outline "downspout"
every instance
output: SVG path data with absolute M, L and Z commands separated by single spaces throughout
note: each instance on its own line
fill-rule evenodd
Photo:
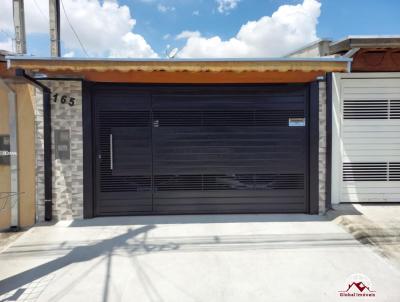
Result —
M 14 90 L 0 78 L 0 85 L 5 88 L 8 92 L 8 103 L 9 111 L 8 115 L 9 119 L 10 150 L 10 202 L 11 218 L 10 229 L 14 231 L 18 231 L 20 227 L 19 218 L 19 186 L 18 173 L 19 169 L 18 164 L 18 141 L 17 118 L 17 113 L 16 94 Z
M 24 78 L 32 84 L 42 90 L 43 94 L 43 126 L 44 148 L 44 189 L 45 221 L 51 221 L 52 219 L 52 156 L 52 140 L 51 135 L 52 131 L 51 126 L 51 104 L 50 100 L 51 96 L 51 90 L 46 86 L 38 81 L 34 78 L 26 74 L 23 69 L 16 69 L 16 75 Z

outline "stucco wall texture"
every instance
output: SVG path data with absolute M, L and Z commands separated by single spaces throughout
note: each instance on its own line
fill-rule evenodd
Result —
M 3 199 L 5 195 L 6 197 L 7 192 L 10 192 L 10 165 L 0 165 L 0 229 L 7 228 L 10 226 L 11 211 L 9 204 L 5 204 L 8 200 Z M 7 91 L 3 89 L 0 89 L 0 108 L 3 110 L 0 110 L 0 135 L 9 135 L 9 125 L 8 110 L 9 112 L 8 102 Z
M 35 147 L 34 143 L 35 137 L 34 110 L 35 104 L 34 91 L 33 86 L 26 84 L 16 84 L 8 83 L 10 89 L 15 92 L 16 100 L 16 113 L 17 119 L 15 124 L 17 128 L 17 155 L 11 156 L 17 156 L 18 166 L 18 192 L 11 192 L 11 194 L 18 194 L 19 206 L 19 226 L 24 227 L 35 224 Z M 11 207 L 17 206 L 10 203 L 10 198 L 3 198 L 10 195 L 11 187 L 10 165 L 0 165 L 0 229 L 6 229 L 10 227 L 11 219 Z M 8 93 L 6 89 L 0 88 L 0 135 L 10 135 L 9 116 Z

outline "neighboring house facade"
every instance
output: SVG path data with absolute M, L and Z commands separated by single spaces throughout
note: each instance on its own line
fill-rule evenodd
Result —
M 329 84 L 332 88 L 332 106 L 331 122 L 331 156 L 332 160 L 331 177 L 331 201 L 333 205 L 344 202 L 400 202 L 400 36 L 351 36 L 336 42 L 321 40 L 289 55 L 289 57 L 332 57 L 341 56 L 352 58 L 351 72 L 339 73 L 333 73 L 332 79 Z
M 8 70 L 36 86 L 35 93 L 36 215 L 38 220 L 87 218 L 101 216 L 159 214 L 239 213 L 324 213 L 326 209 L 327 133 L 326 114 L 327 103 L 326 77 L 333 72 L 347 72 L 351 59 L 344 58 L 244 60 L 136 60 L 42 58 L 8 56 Z
M 24 80 L 15 76 L 15 74 L 7 70 L 5 57 L 8 53 L 0 52 L 0 230 L 11 227 L 24 227 L 29 226 L 35 223 L 36 188 L 35 179 L 35 120 L 34 107 L 35 109 L 34 87 Z

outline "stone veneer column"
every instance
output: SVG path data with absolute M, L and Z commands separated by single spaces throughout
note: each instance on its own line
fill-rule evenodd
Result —
M 52 120 L 52 140 L 53 144 L 52 148 L 53 178 L 53 219 L 56 220 L 83 218 L 83 152 L 82 129 L 82 88 L 81 81 L 46 80 L 41 82 L 50 88 L 53 96 L 56 92 L 59 96 L 57 104 L 51 100 Z M 43 125 L 42 94 L 40 90 L 36 90 L 36 154 L 37 200 L 38 221 L 44 221 L 44 172 L 43 149 Z M 54 130 L 61 130 L 64 129 L 70 129 L 70 160 L 65 160 L 55 159 L 54 138 Z M 68 101 L 64 105 L 59 101 L 62 95 L 75 98 L 75 102 L 74 106 L 69 106 Z
M 36 208 L 36 221 L 40 222 L 44 221 L 44 149 L 43 126 L 43 94 L 40 89 L 36 88 L 35 91 L 35 172 L 36 196 L 35 200 Z
M 326 196 L 326 184 L 325 186 L 326 178 L 326 133 L 326 81 L 320 81 L 319 84 L 319 213 L 324 214 L 326 210 L 325 206 Z

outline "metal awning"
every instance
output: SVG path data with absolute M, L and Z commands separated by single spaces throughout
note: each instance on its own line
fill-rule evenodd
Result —
M 331 43 L 330 46 L 330 53 L 335 54 L 348 51 L 354 48 L 400 48 L 400 35 L 367 35 L 355 36 L 353 35 Z

